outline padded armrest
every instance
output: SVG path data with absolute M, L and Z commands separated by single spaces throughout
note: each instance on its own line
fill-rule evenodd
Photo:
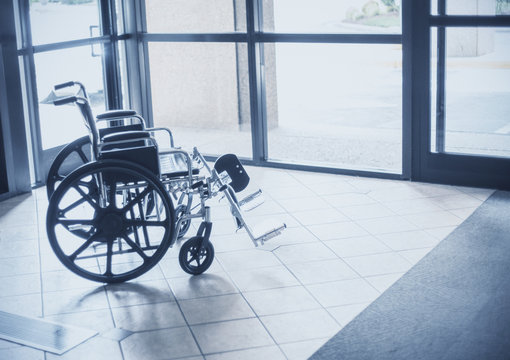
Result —
M 118 132 L 105 135 L 102 139 L 103 142 L 123 141 L 126 140 L 135 140 L 147 138 L 150 138 L 150 133 L 146 131 L 125 131 L 121 132 Z
M 96 119 L 101 120 L 110 118 L 125 117 L 130 117 L 138 114 L 137 113 L 137 112 L 133 110 L 112 110 L 100 114 L 96 116 Z

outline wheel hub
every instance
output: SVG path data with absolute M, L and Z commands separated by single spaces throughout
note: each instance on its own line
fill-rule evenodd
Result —
M 123 223 L 123 219 L 121 215 L 116 213 L 106 213 L 99 217 L 98 218 L 98 230 L 101 230 L 103 234 L 113 236 L 118 236 L 122 233 L 124 228 Z

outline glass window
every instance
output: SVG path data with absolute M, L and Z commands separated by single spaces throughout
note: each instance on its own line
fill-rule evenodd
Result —
M 245 44 L 225 43 L 149 43 L 149 52 L 152 102 L 154 125 L 166 127 L 172 130 L 177 145 L 189 148 L 197 146 L 201 153 L 219 155 L 225 153 L 235 153 L 242 157 L 252 158 L 247 49 Z
M 446 28 L 446 35 L 445 103 L 444 107 L 445 117 L 445 151 L 456 153 L 510 157 L 510 88 L 510 28 Z M 432 118 L 434 123 L 435 117 L 432 111 Z M 436 96 L 432 92 L 431 97 Z
M 44 101 L 53 89 L 54 85 L 72 80 L 82 82 L 85 86 L 89 95 L 93 112 L 97 114 L 105 111 L 105 102 L 102 65 L 101 57 L 91 57 L 91 46 L 86 46 L 54 51 L 38 53 L 34 56 L 35 64 L 37 89 L 39 104 L 40 125 L 43 149 L 47 149 L 73 141 L 77 138 L 88 134 L 82 119 L 81 114 L 76 106 L 72 105 L 55 106 L 51 104 L 45 104 Z M 59 93 L 69 92 L 69 96 L 74 94 L 69 90 L 63 90 Z
M 99 26 L 99 9 L 97 0 L 63 0 L 59 1 L 45 0 L 32 0 L 30 3 L 30 17 L 32 33 L 32 41 L 34 45 L 58 42 L 83 38 L 100 35 Z
M 432 0 L 431 5 L 432 15 L 438 15 L 438 1 L 446 1 L 446 15 L 469 15 L 473 16 L 480 15 L 484 16 L 491 15 L 510 15 L 510 0 Z
M 211 32 L 216 33 L 227 32 L 246 31 L 246 23 L 245 0 L 145 0 L 147 23 L 147 31 L 150 33 L 206 33 Z
M 402 45 L 330 44 L 266 44 L 264 48 L 266 76 L 266 108 L 268 128 L 268 147 L 270 159 L 280 161 L 321 166 L 394 172 L 402 173 Z
M 349 0 L 263 0 L 263 30 L 267 32 L 296 33 L 401 33 L 400 0 L 385 0 L 379 1 L 371 0 L 365 1 Z

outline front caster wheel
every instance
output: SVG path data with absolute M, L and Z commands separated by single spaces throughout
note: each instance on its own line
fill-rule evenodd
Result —
M 211 242 L 208 241 L 206 245 L 201 248 L 200 244 L 204 238 L 200 236 L 195 236 L 186 241 L 182 246 L 179 253 L 179 262 L 182 269 L 187 273 L 194 275 L 198 275 L 206 271 L 212 263 L 214 258 L 214 248 Z

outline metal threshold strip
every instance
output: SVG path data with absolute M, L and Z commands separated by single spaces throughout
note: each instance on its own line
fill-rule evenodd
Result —
M 73 326 L 59 324 L 36 318 L 31 318 L 0 311 L 0 339 L 11 341 L 38 349 L 54 353 L 59 355 L 82 343 L 97 334 L 98 332 Z

